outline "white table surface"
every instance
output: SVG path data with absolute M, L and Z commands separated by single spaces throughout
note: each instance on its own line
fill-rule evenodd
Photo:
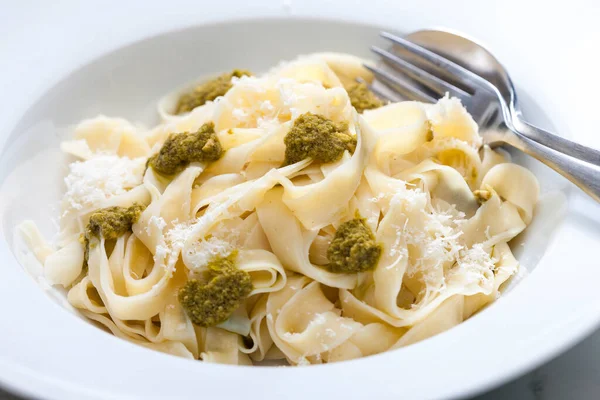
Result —
M 600 329 L 598 331 L 570 350 L 551 361 L 529 373 L 492 391 L 477 397 L 473 400 L 565 400 L 588 400 L 600 398 Z M 11 394 L 0 389 L 0 400 L 21 400 L 22 398 Z

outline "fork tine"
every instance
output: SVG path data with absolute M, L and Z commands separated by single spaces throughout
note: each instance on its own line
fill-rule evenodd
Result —
M 471 96 L 471 94 L 455 86 L 404 60 L 394 54 L 375 46 L 371 46 L 371 50 L 383 58 L 386 63 L 395 68 L 409 75 L 441 96 L 448 92 L 453 96 L 465 99 Z
M 380 68 L 364 64 L 364 67 L 370 71 L 383 83 L 392 90 L 412 99 L 422 101 L 433 103 L 437 103 L 437 100 L 422 90 L 401 80 L 396 76 Z
M 394 102 L 398 100 L 394 98 L 388 94 L 371 84 L 370 84 L 360 77 L 359 77 L 355 79 L 357 83 L 362 83 L 366 85 L 367 85 L 368 89 L 381 99 L 390 102 Z
M 487 89 L 491 90 L 489 82 L 480 76 L 453 62 L 423 47 L 413 43 L 405 39 L 387 32 L 383 31 L 380 36 L 403 48 L 417 56 L 422 58 L 439 68 L 448 71 L 459 82 L 467 87 L 472 88 L 474 82 Z
M 368 89 L 372 92 L 378 97 L 388 102 L 394 102 L 398 100 L 393 98 L 393 97 L 379 89 L 370 83 L 368 86 L 367 84 Z

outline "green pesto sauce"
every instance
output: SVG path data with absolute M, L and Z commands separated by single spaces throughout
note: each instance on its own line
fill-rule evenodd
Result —
M 313 114 L 309 112 L 299 116 L 295 121 L 291 129 L 286 135 L 284 139 L 284 143 L 286 147 L 285 154 L 285 165 L 292 164 L 303 160 L 309 157 L 318 162 L 327 163 L 336 161 L 340 159 L 346 150 L 353 152 L 357 143 L 356 138 L 351 135 L 348 131 L 348 124 L 344 122 L 340 123 L 335 123 L 321 115 Z
M 176 114 L 180 114 L 189 112 L 195 108 L 204 105 L 206 102 L 215 100 L 218 97 L 225 95 L 232 86 L 231 81 L 232 77 L 252 76 L 251 75 L 250 71 L 235 69 L 232 72 L 223 74 L 211 80 L 205 82 L 195 87 L 191 92 L 184 94 L 179 98 L 175 111 Z
M 331 272 L 340 273 L 350 273 L 361 272 L 374 269 L 378 263 L 382 250 L 382 246 L 376 242 L 374 234 L 366 224 L 364 219 L 356 218 L 341 224 L 335 234 L 334 238 L 330 244 L 327 251 L 327 257 L 330 263 L 323 267 Z
M 250 275 L 244 271 L 237 269 L 235 261 L 238 252 L 233 252 L 228 257 L 217 256 L 208 263 L 208 282 L 201 282 L 195 279 L 191 279 L 179 290 L 178 297 L 180 303 L 194 324 L 205 327 L 215 326 L 227 320 L 249 295 L 253 288 Z
M 106 240 L 113 240 L 118 238 L 126 233 L 131 231 L 133 225 L 139 218 L 145 207 L 136 203 L 129 207 L 120 207 L 116 206 L 100 209 L 92 213 L 91 215 L 82 240 L 85 247 L 85 264 L 89 258 L 90 239 L 95 238 L 100 239 L 101 236 Z
M 85 236 L 88 240 L 94 237 L 98 238 L 102 237 L 108 240 L 116 239 L 131 230 L 132 226 L 139 218 L 145 207 L 135 203 L 129 207 L 120 207 L 116 206 L 99 209 L 91 214 L 86 230 Z
M 223 155 L 223 149 L 215 132 L 213 122 L 209 122 L 202 125 L 197 131 L 192 133 L 185 132 L 170 135 L 157 154 L 149 158 L 147 165 L 151 166 L 156 171 L 165 175 L 172 175 L 183 170 L 189 163 L 193 162 L 216 161 Z
M 367 84 L 360 82 L 362 83 L 354 83 L 346 87 L 352 106 L 356 109 L 358 113 L 362 113 L 365 110 L 379 108 L 384 104 L 373 92 L 369 90 Z

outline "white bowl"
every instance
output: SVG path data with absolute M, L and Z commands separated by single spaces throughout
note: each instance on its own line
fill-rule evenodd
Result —
M 516 78 L 528 118 L 598 148 L 600 141 L 583 128 L 599 118 L 591 112 L 593 91 L 586 92 L 584 75 L 566 75 L 572 67 L 564 61 L 578 57 L 577 65 L 584 70 L 594 53 L 579 41 L 564 48 L 560 59 L 550 64 L 551 49 L 562 39 L 554 28 L 562 15 L 546 8 L 545 23 L 531 27 L 527 14 L 536 7 L 507 0 L 497 7 L 478 1 L 459 2 L 460 6 L 443 1 L 402 4 L 376 0 L 363 3 L 343 1 L 283 3 L 238 1 L 200 6 L 195 1 L 171 0 L 167 2 L 131 2 L 125 5 L 71 1 L 37 13 L 17 7 L 6 12 L 16 17 L 4 25 L 11 34 L 0 46 L 0 54 L 10 54 L 0 65 L 0 81 L 5 88 L 0 104 L 0 253 L 1 266 L 0 382 L 9 388 L 31 396 L 52 399 L 161 398 L 196 398 L 202 395 L 297 398 L 348 396 L 355 398 L 434 398 L 467 396 L 486 390 L 522 373 L 562 351 L 591 331 L 600 320 L 600 271 L 597 253 L 600 236 L 600 208 L 551 171 L 521 155 L 516 160 L 532 169 L 540 179 L 544 195 L 534 222 L 514 246 L 516 256 L 531 274 L 508 290 L 498 302 L 452 330 L 407 348 L 348 362 L 303 368 L 236 367 L 188 361 L 141 348 L 103 332 L 65 309 L 63 297 L 34 278 L 39 271 L 15 241 L 14 226 L 25 218 L 34 218 L 49 236 L 54 230 L 51 217 L 56 215 L 55 204 L 60 195 L 64 161 L 58 150 L 59 140 L 68 136 L 73 123 L 100 113 L 148 123 L 155 122 L 155 105 L 160 95 L 198 76 L 238 67 L 259 71 L 302 53 L 332 49 L 366 57 L 380 27 L 406 32 L 440 23 L 488 42 Z M 578 35 L 593 24 L 593 12 L 581 14 L 573 28 Z M 20 28 L 19 15 L 29 17 L 26 27 L 39 26 L 40 30 Z M 520 14 L 510 14 L 511 3 L 519 4 Z M 543 69 L 532 63 L 544 61 Z M 509 15 L 511 30 L 505 29 Z

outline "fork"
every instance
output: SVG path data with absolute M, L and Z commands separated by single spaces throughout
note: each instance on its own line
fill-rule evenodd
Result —
M 441 56 L 405 39 L 387 32 L 382 32 L 381 36 L 397 46 L 411 53 L 420 63 L 424 61 L 434 66 L 440 73 L 434 74 L 402 58 L 393 52 L 374 46 L 371 50 L 385 61 L 383 66 L 364 65 L 372 72 L 376 79 L 369 87 L 377 96 L 390 101 L 396 101 L 404 98 L 432 103 L 438 101 L 431 93 L 441 97 L 447 93 L 459 99 L 482 129 L 483 142 L 493 147 L 507 144 L 537 159 L 568 179 L 600 203 L 600 152 L 572 142 L 537 128 L 533 131 L 527 130 L 533 137 L 519 131 L 513 122 L 512 111 L 496 87 L 487 80 L 467 69 Z M 509 129 L 497 129 L 504 126 Z

